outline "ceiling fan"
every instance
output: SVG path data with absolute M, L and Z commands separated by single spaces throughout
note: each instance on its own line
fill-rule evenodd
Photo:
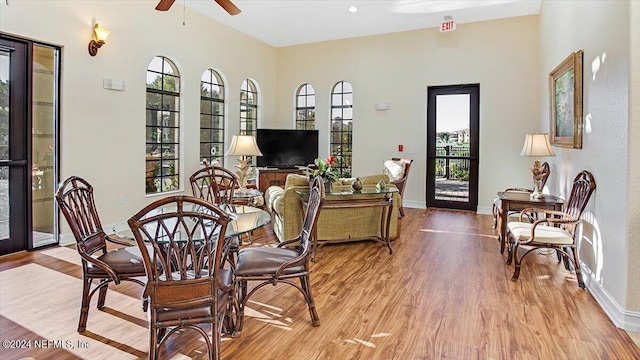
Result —
M 231 15 L 236 15 L 242 11 L 230 1 L 232 0 L 215 0 L 221 7 Z M 176 0 L 161 0 L 158 4 L 155 9 L 159 11 L 165 11 L 169 10 L 175 1 Z

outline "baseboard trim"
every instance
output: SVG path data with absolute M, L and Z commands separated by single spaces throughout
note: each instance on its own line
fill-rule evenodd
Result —
M 59 246 L 66 246 L 70 245 L 75 244 L 75 237 L 71 234 L 59 234 L 58 238 L 59 242 Z
M 403 202 L 403 207 L 408 208 L 422 209 L 426 209 L 426 205 L 424 202 L 412 201 L 404 200 L 403 198 L 402 204 Z
M 640 313 L 623 309 L 608 293 L 595 278 L 595 277 L 591 270 L 583 264 L 582 271 L 584 272 L 585 284 L 587 288 L 595 299 L 605 312 L 615 326 L 624 330 L 636 333 L 640 333 Z
M 478 214 L 488 215 L 492 215 L 493 214 L 492 210 L 492 206 L 478 206 L 476 212 Z

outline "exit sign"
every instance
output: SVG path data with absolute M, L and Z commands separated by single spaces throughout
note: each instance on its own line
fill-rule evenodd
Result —
M 456 25 L 454 20 L 450 20 L 442 23 L 440 27 L 440 32 L 446 32 L 453 31 L 456 29 Z

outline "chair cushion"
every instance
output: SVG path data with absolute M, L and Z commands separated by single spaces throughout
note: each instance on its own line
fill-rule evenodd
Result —
M 227 239 L 227 245 L 229 249 L 233 250 L 237 250 L 241 245 L 240 236 L 234 236 L 232 237 Z
M 547 243 L 555 245 L 571 245 L 574 243 L 573 238 L 569 232 L 560 228 L 544 225 L 538 225 L 535 230 L 535 234 L 533 243 Z M 509 231 L 518 242 L 521 242 L 529 240 L 531 236 L 532 223 L 524 222 L 509 222 L 508 227 Z
M 384 174 L 388 175 L 391 181 L 395 181 L 404 177 L 405 167 L 403 162 L 399 161 L 389 160 L 384 161 Z
M 114 271 L 122 275 L 133 274 L 144 275 L 145 271 L 142 258 L 137 247 L 127 247 L 108 251 L 107 253 L 100 255 L 97 259 L 104 262 L 114 269 Z M 94 275 L 102 275 L 106 273 L 100 268 L 89 263 L 88 266 L 88 273 Z
M 235 269 L 236 276 L 260 276 L 275 273 L 280 266 L 284 263 L 299 256 L 299 252 L 295 250 L 283 248 L 261 247 L 243 249 L 239 251 L 237 263 Z M 283 274 L 290 274 L 304 271 L 304 261 L 301 261 L 298 265 L 292 266 L 285 270 Z

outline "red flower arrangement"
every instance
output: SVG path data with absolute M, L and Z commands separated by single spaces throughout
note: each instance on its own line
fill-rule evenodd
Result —
M 338 157 L 335 155 L 331 155 L 324 160 L 319 158 L 314 160 L 314 166 L 305 169 L 306 174 L 309 179 L 311 179 L 317 176 L 321 177 L 325 183 L 330 182 L 331 183 L 337 181 L 339 176 L 337 171 L 334 168 L 338 161 Z

